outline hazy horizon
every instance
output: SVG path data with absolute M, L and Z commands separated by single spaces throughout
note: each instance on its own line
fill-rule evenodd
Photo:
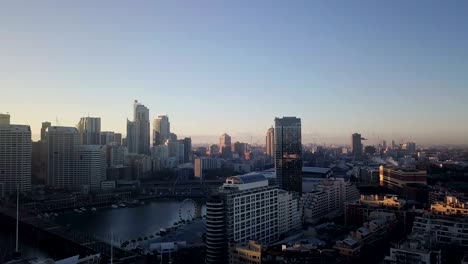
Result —
M 264 143 L 264 136 L 276 116 L 296 116 L 302 118 L 303 143 L 349 144 L 351 133 L 360 132 L 372 145 L 383 140 L 400 142 L 413 141 L 419 144 L 468 144 L 468 30 L 468 2 L 384 1 L 363 1 L 359 4 L 343 1 L 196 1 L 138 1 L 86 1 L 48 1 L 33 2 L 11 1 L 0 4 L 0 88 L 0 112 L 9 112 L 13 123 L 31 125 L 34 140 L 38 139 L 41 122 L 48 121 L 74 127 L 82 116 L 101 116 L 102 131 L 126 132 L 126 118 L 132 118 L 132 102 L 136 99 L 149 108 L 151 120 L 159 114 L 169 114 L 172 131 L 181 136 L 191 136 L 195 143 L 217 142 L 219 135 L 226 132 L 236 141 Z

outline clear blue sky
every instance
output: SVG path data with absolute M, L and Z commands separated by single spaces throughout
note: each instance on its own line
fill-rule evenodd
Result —
M 235 140 L 253 137 L 262 141 L 275 116 L 295 115 L 302 118 L 304 141 L 348 143 L 351 133 L 356 131 L 373 140 L 383 139 L 410 140 L 423 143 L 468 143 L 468 1 L 274 1 L 93 1 L 12 1 L 0 2 L 0 112 L 10 112 L 14 123 L 31 124 L 36 139 L 41 122 L 47 120 L 54 122 L 57 116 L 61 125 L 75 125 L 81 116 L 101 116 L 104 130 L 125 131 L 125 119 L 132 116 L 132 100 L 137 99 L 150 108 L 150 117 L 165 113 L 169 114 L 173 130 L 180 135 L 192 135 L 196 140 L 213 139 L 225 131 Z

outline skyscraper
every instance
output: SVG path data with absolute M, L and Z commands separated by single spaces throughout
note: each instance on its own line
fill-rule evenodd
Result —
M 266 134 L 266 154 L 270 161 L 273 160 L 275 151 L 275 145 L 274 128 L 272 127 L 270 128 L 269 128 Z
M 98 117 L 82 117 L 77 125 L 78 132 L 80 135 L 81 144 L 84 145 L 97 145 L 101 144 L 101 119 Z
M 84 145 L 77 147 L 76 156 L 76 186 L 88 186 L 92 190 L 96 190 L 100 189 L 100 183 L 106 179 L 106 146 L 100 145 Z
M 186 137 L 180 141 L 183 141 L 184 147 L 184 163 L 188 163 L 191 162 L 192 158 L 192 143 L 191 138 L 187 137 Z
M 352 153 L 354 157 L 358 157 L 362 155 L 363 148 L 361 140 L 362 140 L 361 134 L 357 133 L 353 133 L 351 139 L 351 143 Z
M 18 187 L 21 192 L 30 191 L 31 189 L 31 162 L 32 152 L 31 131 L 29 126 L 25 125 L 14 125 L 4 124 L 0 126 L 0 190 L 4 190 L 4 194 L 10 194 L 15 193 Z
M 8 114 L 4 114 L 0 113 L 0 125 L 9 125 L 10 123 L 10 115 Z
M 76 181 L 76 152 L 77 148 L 80 144 L 80 137 L 77 129 L 73 127 L 52 126 L 47 129 L 46 134 L 48 149 L 48 170 L 47 185 L 62 188 L 71 188 L 75 187 Z
M 275 137 L 275 158 L 276 180 L 277 185 L 282 189 L 289 191 L 293 191 L 298 193 L 302 193 L 302 154 L 301 131 L 301 119 L 294 117 L 284 117 L 282 118 L 275 118 L 275 129 L 274 133 Z
M 150 150 L 150 132 L 149 113 L 149 109 L 142 104 L 141 105 L 136 99 L 134 102 L 134 117 L 133 121 L 127 121 L 127 144 L 129 153 L 143 154 L 148 155 Z
M 116 143 L 118 145 L 122 145 L 122 134 L 120 133 L 114 133 L 114 143 Z
M 219 146 L 220 148 L 220 152 L 223 158 L 230 158 L 232 157 L 231 146 L 231 137 L 227 134 L 225 133 L 220 136 L 220 142 Z
M 167 115 L 161 115 L 157 117 L 159 118 L 154 119 L 153 122 L 153 146 L 164 144 L 165 141 L 170 138 L 170 124 L 169 119 Z
M 45 141 L 46 139 L 46 135 L 47 127 L 48 129 L 51 125 L 51 123 L 47 121 L 43 122 L 42 121 L 41 134 L 41 141 Z
M 104 131 L 100 133 L 100 139 L 101 145 L 107 145 L 113 143 L 114 143 L 115 137 L 115 133 L 112 131 Z

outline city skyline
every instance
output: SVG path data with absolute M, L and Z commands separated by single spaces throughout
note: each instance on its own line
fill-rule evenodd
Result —
M 180 136 L 191 136 L 194 144 L 215 142 L 221 133 L 228 133 L 236 141 L 263 142 L 265 130 L 271 126 L 275 116 L 296 116 L 302 119 L 304 143 L 349 144 L 349 135 L 356 132 L 376 143 L 384 139 L 398 142 L 413 141 L 419 144 L 466 144 L 468 140 L 468 123 L 463 113 L 468 112 L 466 82 L 468 34 L 466 30 L 468 3 L 445 3 L 364 1 L 361 5 L 323 1 L 297 1 L 289 3 L 259 1 L 254 3 L 241 1 L 194 4 L 188 1 L 182 9 L 179 4 L 154 1 L 136 3 L 86 1 L 63 3 L 52 1 L 24 5 L 16 2 L 4 3 L 0 11 L 1 30 L 0 55 L 5 59 L 0 62 L 1 112 L 10 112 L 13 124 L 31 125 L 33 140 L 39 140 L 41 122 L 50 121 L 53 125 L 74 126 L 81 117 L 94 116 L 102 118 L 102 131 L 113 131 L 126 134 L 125 119 L 133 119 L 130 105 L 133 100 L 141 100 L 150 110 L 150 121 L 162 114 L 169 114 L 172 130 Z

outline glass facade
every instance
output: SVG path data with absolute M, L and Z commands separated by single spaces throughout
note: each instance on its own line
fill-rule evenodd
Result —
M 301 132 L 301 119 L 294 117 L 284 117 L 282 118 L 275 118 L 275 157 L 276 179 L 276 183 L 281 189 L 302 193 L 302 155 Z

